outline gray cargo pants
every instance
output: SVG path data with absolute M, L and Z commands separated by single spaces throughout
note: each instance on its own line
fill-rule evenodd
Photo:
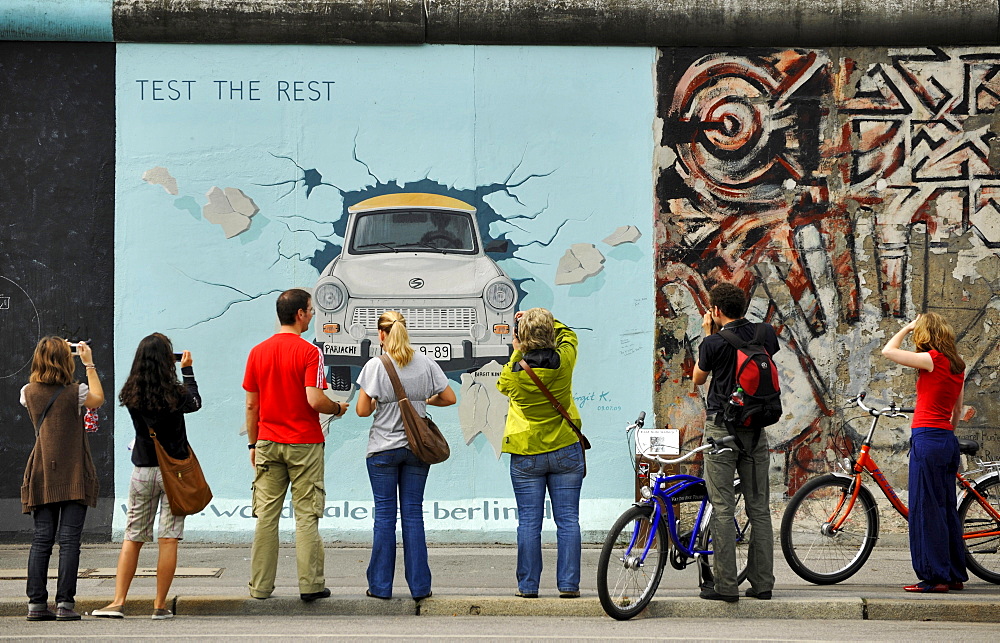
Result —
M 741 452 L 737 449 L 718 454 L 704 454 L 704 476 L 710 500 L 714 508 L 712 520 L 714 588 L 720 594 L 730 596 L 738 595 L 734 513 L 735 503 L 734 478 L 738 470 L 751 530 L 748 558 L 748 581 L 757 592 L 771 591 L 774 585 L 773 564 L 773 533 L 769 504 L 769 452 L 766 432 L 762 430 L 756 447 L 752 447 L 755 432 L 751 430 L 737 430 L 736 434 L 748 452 Z M 726 427 L 707 420 L 704 435 L 719 440 L 730 435 Z

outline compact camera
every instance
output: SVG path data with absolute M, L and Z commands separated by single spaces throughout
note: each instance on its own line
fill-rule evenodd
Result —
M 85 340 L 67 340 L 71 350 L 72 355 L 77 356 L 80 354 L 80 344 L 83 343 L 89 344 L 92 340 L 89 339 Z

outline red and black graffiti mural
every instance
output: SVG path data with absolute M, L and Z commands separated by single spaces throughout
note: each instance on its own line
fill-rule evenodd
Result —
M 772 323 L 779 332 L 786 418 L 769 433 L 777 467 L 784 468 L 783 491 L 792 492 L 813 473 L 825 470 L 858 440 L 838 405 L 861 389 L 912 403 L 913 376 L 883 361 L 878 350 L 903 321 L 924 310 L 941 311 L 959 331 L 962 351 L 970 365 L 966 430 L 1000 455 L 991 418 L 998 385 L 995 375 L 1000 299 L 1000 166 L 995 133 L 1000 131 L 1000 50 L 943 49 L 826 51 L 797 49 L 723 51 L 663 49 L 658 62 L 658 115 L 663 126 L 658 143 L 656 287 L 658 316 L 656 381 L 658 413 L 672 426 L 683 427 L 686 441 L 698 441 L 705 410 L 689 384 L 709 289 L 721 280 L 736 283 L 751 293 L 750 317 Z M 881 442 L 901 453 L 908 426 L 886 429 Z

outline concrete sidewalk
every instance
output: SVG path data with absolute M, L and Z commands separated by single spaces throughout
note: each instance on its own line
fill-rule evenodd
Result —
M 280 553 L 277 588 L 271 599 L 261 601 L 248 597 L 249 546 L 218 546 L 181 543 L 178 574 L 171 588 L 172 606 L 177 615 L 225 615 L 301 614 L 346 616 L 425 615 L 605 616 L 596 593 L 597 546 L 584 548 L 580 599 L 559 599 L 554 580 L 555 548 L 546 548 L 540 599 L 514 598 L 516 550 L 510 546 L 494 545 L 430 548 L 430 555 L 434 596 L 416 604 L 407 593 L 402 567 L 402 550 L 397 557 L 395 598 L 387 601 L 365 597 L 368 548 L 329 545 L 326 550 L 326 578 L 333 597 L 307 604 L 298 599 L 294 549 L 284 546 Z M 879 545 L 864 568 L 847 582 L 829 586 L 813 586 L 794 575 L 776 550 L 774 600 L 764 601 L 744 598 L 732 605 L 697 598 L 697 576 L 693 567 L 678 572 L 668 564 L 656 596 L 644 615 L 656 617 L 724 618 L 928 620 L 983 622 L 1000 622 L 1000 587 L 972 577 L 964 591 L 926 595 L 905 593 L 901 586 L 914 582 L 908 550 Z M 106 605 L 113 595 L 118 545 L 84 545 L 76 609 L 82 613 Z M 0 546 L 0 617 L 23 617 L 26 613 L 24 570 L 28 553 L 28 545 Z M 126 614 L 149 618 L 155 586 L 156 546 L 150 543 L 142 551 L 139 576 L 132 583 Z M 49 580 L 50 601 L 54 598 L 55 580 Z M 53 553 L 52 568 L 57 564 L 57 552 Z

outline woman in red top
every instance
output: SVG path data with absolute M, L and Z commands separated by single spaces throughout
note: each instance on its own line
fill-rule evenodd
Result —
M 954 332 L 948 323 L 937 313 L 927 313 L 906 325 L 888 341 L 882 351 L 883 355 L 899 364 L 917 369 L 917 400 L 912 420 L 909 477 L 909 534 L 912 565 L 921 582 L 904 587 L 907 592 L 944 592 L 963 589 L 967 576 L 961 523 L 956 508 L 955 478 L 959 465 L 959 447 L 954 432 L 963 404 L 965 363 L 957 352 Z M 912 331 L 915 351 L 901 349 L 902 340 Z

